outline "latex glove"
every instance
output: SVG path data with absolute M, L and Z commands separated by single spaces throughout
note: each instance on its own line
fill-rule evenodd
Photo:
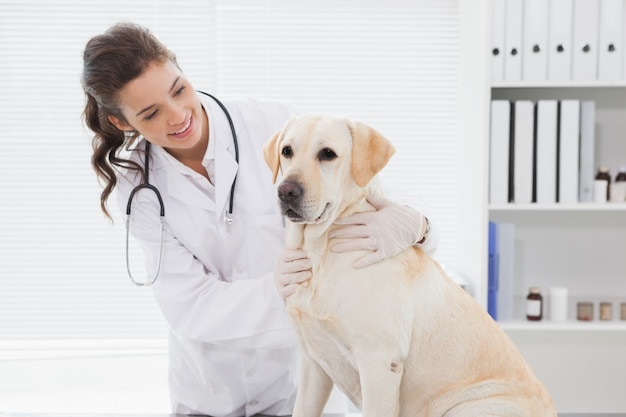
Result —
M 378 211 L 357 213 L 335 222 L 339 226 L 329 234 L 329 238 L 349 239 L 344 242 L 333 244 L 330 249 L 334 252 L 345 252 L 361 250 L 368 250 L 372 252 L 357 260 L 353 265 L 357 269 L 371 265 L 393 256 L 399 253 L 418 242 L 424 234 L 426 223 L 424 216 L 414 209 L 380 197 L 369 196 L 367 199 Z
M 295 292 L 298 285 L 312 277 L 312 264 L 305 251 L 300 249 L 296 250 L 289 249 L 285 249 L 277 262 L 274 274 L 274 281 L 279 294 L 284 300 Z

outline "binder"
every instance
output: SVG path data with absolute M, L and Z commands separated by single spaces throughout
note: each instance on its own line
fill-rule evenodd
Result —
M 553 81 L 567 81 L 571 80 L 571 71 L 573 43 L 572 33 L 573 27 L 573 0 L 552 0 L 548 2 L 549 4 L 548 45 L 548 80 Z
M 593 192 L 595 173 L 595 110 L 595 101 L 582 101 L 580 105 L 580 149 L 579 186 L 579 202 L 593 202 Z
M 533 200 L 533 182 L 534 160 L 534 106 L 532 102 L 528 100 L 519 100 L 514 102 L 514 107 L 513 160 L 513 202 L 522 204 L 531 203 Z
M 511 104 L 508 100 L 493 100 L 491 104 L 491 115 L 490 119 L 491 123 L 490 134 L 490 170 L 489 177 L 490 181 L 489 190 L 489 200 L 491 204 L 505 204 L 509 202 L 509 178 L 510 126 Z
M 562 204 L 573 204 L 578 202 L 579 176 L 579 140 L 580 118 L 580 100 L 562 100 L 559 104 L 559 158 L 558 201 Z
M 487 310 L 493 319 L 497 320 L 498 316 L 497 311 L 498 285 L 498 268 L 496 223 L 492 222 L 489 222 L 488 229 L 488 282 L 487 305 Z
M 624 45 L 624 0 L 601 0 L 600 5 L 600 21 L 598 71 L 598 79 L 602 81 L 611 81 L 620 80 L 622 76 L 624 53 L 623 49 Z
M 522 58 L 522 30 L 523 8 L 523 0 L 505 0 L 505 30 L 504 28 L 505 37 L 504 77 L 505 81 L 520 81 L 522 68 L 521 64 Z
M 522 71 L 522 79 L 525 81 L 545 81 L 547 78 L 547 62 L 548 22 L 549 2 L 544 0 L 524 0 L 523 30 Z
M 599 2 L 596 0 L 574 0 L 574 14 L 573 41 L 574 45 L 572 67 L 572 79 L 578 81 L 589 81 L 597 79 L 598 48 L 599 20 Z
M 514 223 L 502 222 L 496 223 L 496 245 L 497 267 L 497 293 L 496 297 L 497 315 L 498 321 L 513 320 L 514 286 L 514 254 L 515 246 L 514 242 L 515 234 L 515 227 Z
M 492 37 L 491 41 L 492 47 L 491 54 L 491 78 L 492 82 L 500 82 L 504 80 L 504 57 L 505 53 L 504 46 L 505 8 L 505 0 L 492 0 L 492 14 L 491 19 Z
M 554 204 L 557 200 L 557 111 L 558 104 L 556 100 L 538 100 L 536 107 L 536 202 L 539 204 Z

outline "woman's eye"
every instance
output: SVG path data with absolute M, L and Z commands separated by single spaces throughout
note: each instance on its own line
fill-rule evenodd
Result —
M 337 155 L 332 149 L 328 148 L 325 148 L 320 151 L 318 155 L 318 159 L 321 161 L 329 161 L 334 159 L 338 156 Z
M 181 94 L 185 89 L 186 88 L 184 85 L 182 86 L 177 90 L 176 91 L 174 95 L 177 96 Z
M 290 146 L 286 146 L 282 149 L 281 154 L 281 155 L 287 158 L 290 158 L 293 154 L 292 148 Z
M 145 117 L 145 120 L 151 120 L 155 117 L 158 112 L 158 110 L 156 110 L 154 111 Z

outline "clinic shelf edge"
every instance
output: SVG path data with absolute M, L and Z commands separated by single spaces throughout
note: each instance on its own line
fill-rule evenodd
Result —
M 623 211 L 626 211 L 626 203 L 616 203 L 609 202 L 605 203 L 586 203 L 564 204 L 539 204 L 535 203 L 523 204 L 510 203 L 506 204 L 489 204 L 487 209 L 491 212 L 506 211 L 538 211 L 589 212 Z
M 494 82 L 490 85 L 492 89 L 497 89 L 518 88 L 522 89 L 531 88 L 561 88 L 565 89 L 580 88 L 626 88 L 626 80 L 621 80 L 617 81 L 574 81 L 552 82 L 530 82 L 526 81 L 512 82 Z
M 621 320 L 601 321 L 600 320 L 586 321 L 570 320 L 561 322 L 549 321 L 548 320 L 536 322 L 532 322 L 520 320 L 507 321 L 497 322 L 503 330 L 508 331 L 568 331 L 583 332 L 592 331 L 615 332 L 626 332 L 626 321 Z

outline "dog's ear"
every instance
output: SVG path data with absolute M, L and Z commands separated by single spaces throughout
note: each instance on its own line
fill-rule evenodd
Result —
M 274 134 L 271 138 L 267 140 L 263 147 L 263 152 L 264 158 L 267 164 L 271 170 L 273 175 L 272 182 L 275 183 L 277 178 L 280 165 L 280 145 L 283 139 L 286 126 L 282 129 Z
M 352 121 L 348 123 L 352 136 L 353 141 L 352 148 L 352 161 L 351 168 L 354 179 L 358 186 L 363 187 L 367 185 L 377 173 L 381 171 L 395 152 L 395 149 L 389 140 L 373 128 L 362 122 Z

